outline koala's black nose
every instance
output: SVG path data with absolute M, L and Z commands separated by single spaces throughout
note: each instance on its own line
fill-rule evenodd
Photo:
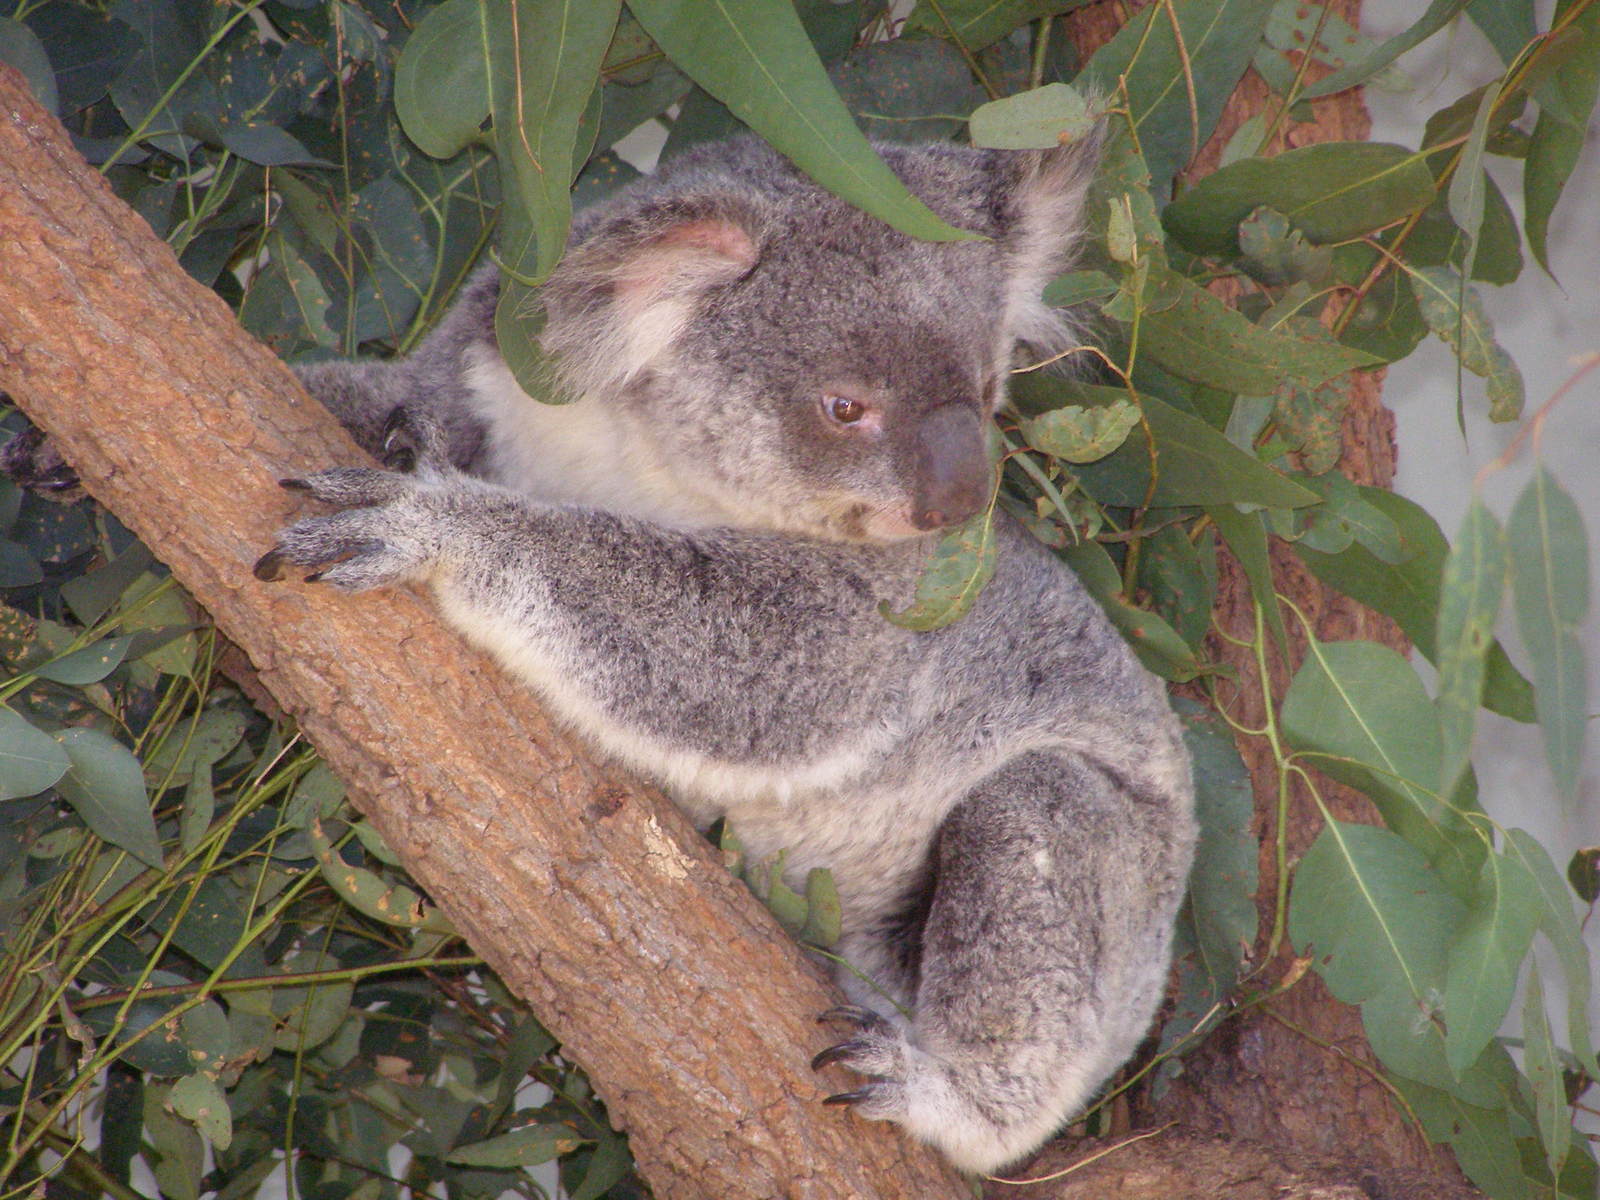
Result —
M 918 424 L 915 437 L 914 471 L 910 520 L 917 529 L 932 530 L 961 522 L 976 513 L 988 500 L 992 474 L 984 446 L 982 423 L 985 419 L 975 408 L 964 404 L 946 404 L 925 415 Z

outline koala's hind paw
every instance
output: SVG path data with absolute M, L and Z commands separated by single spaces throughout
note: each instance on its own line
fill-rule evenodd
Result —
M 866 1008 L 850 1005 L 828 1010 L 819 1017 L 820 1022 L 853 1025 L 858 1031 L 855 1035 L 820 1052 L 811 1061 L 812 1070 L 819 1070 L 828 1065 L 839 1065 L 869 1078 L 867 1082 L 857 1089 L 827 1096 L 822 1103 L 830 1105 L 852 1105 L 863 1117 L 896 1120 L 905 1112 L 905 1039 L 885 1018 Z
M 22 487 L 46 498 L 66 503 L 74 501 L 84 494 L 75 472 L 60 456 L 53 443 L 40 430 L 29 428 L 16 434 L 0 448 L 0 474 Z
M 449 468 L 450 464 L 448 436 L 437 418 L 427 412 L 413 411 L 398 405 L 389 415 L 383 427 L 379 459 L 391 470 L 410 473 L 420 468 Z
M 326 581 L 346 590 L 358 591 L 390 584 L 417 575 L 432 557 L 427 534 L 427 517 L 418 501 L 422 490 L 412 478 L 388 472 L 357 468 L 340 468 L 300 479 L 282 481 L 285 487 L 307 492 L 317 499 L 349 509 L 337 515 L 304 519 L 280 531 L 277 545 L 256 561 L 254 575 L 267 582 L 283 578 L 288 567 L 317 568 L 305 578 L 307 582 Z

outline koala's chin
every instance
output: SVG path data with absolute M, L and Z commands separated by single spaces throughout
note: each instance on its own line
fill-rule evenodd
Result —
M 426 580 L 447 618 L 527 685 L 593 749 L 656 781 L 700 824 L 726 817 L 754 861 L 781 854 L 788 885 L 802 890 L 811 868 L 831 870 L 842 908 L 839 981 L 852 1002 L 825 1015 L 840 1039 L 816 1057 L 859 1078 L 828 1101 L 898 1125 L 968 1170 L 990 1171 L 1021 1158 L 1075 1116 L 1140 1044 L 1164 993 L 1173 927 L 1196 840 L 1189 761 L 1161 685 L 1143 670 L 1072 573 L 997 506 L 993 576 L 964 619 L 936 632 L 912 633 L 881 618 L 910 600 L 934 536 L 991 503 L 995 469 L 982 447 L 1021 342 L 1036 359 L 1078 342 L 1072 319 L 1042 303 L 1043 284 L 1070 267 L 1096 148 L 1093 139 L 1045 153 L 984 151 L 948 145 L 879 147 L 887 163 L 944 220 L 983 235 L 963 242 L 918 243 L 841 202 L 754 140 L 700 147 L 579 215 L 565 259 L 539 293 L 552 386 L 582 400 L 554 408 L 523 394 L 494 344 L 495 274 L 480 272 L 436 330 L 399 363 L 320 365 L 301 378 L 372 451 L 390 453 L 398 425 L 417 432 L 395 461 L 416 473 L 332 469 L 300 484 L 338 512 L 299 521 L 261 561 L 264 578 L 293 562 L 349 590 Z

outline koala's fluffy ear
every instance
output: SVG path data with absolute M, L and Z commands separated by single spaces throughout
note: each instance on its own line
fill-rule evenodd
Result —
M 754 198 L 729 194 L 666 197 L 607 221 L 571 250 L 542 290 L 548 320 L 540 344 L 556 358 L 555 369 L 561 381 L 573 394 L 606 393 L 624 385 L 670 347 L 706 293 L 744 277 L 758 261 L 767 224 Z
M 1010 255 L 1008 326 L 1017 338 L 1050 355 L 1071 346 L 1078 337 L 1069 318 L 1042 303 L 1041 294 L 1045 284 L 1072 266 L 1087 228 L 1086 204 L 1089 187 L 1099 162 L 1105 134 L 1103 121 L 1084 135 L 1057 148 L 1017 155 L 1012 166 L 1010 218 L 1004 236 Z

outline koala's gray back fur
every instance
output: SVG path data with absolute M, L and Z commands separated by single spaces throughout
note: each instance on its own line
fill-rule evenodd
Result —
M 287 529 L 271 562 L 329 563 L 322 577 L 353 589 L 410 577 L 428 580 L 448 617 L 524 679 L 590 743 L 664 785 L 700 824 L 725 815 L 753 856 L 784 852 L 793 884 L 814 866 L 831 869 L 844 909 L 843 953 L 858 1032 L 823 1055 L 868 1077 L 846 1100 L 935 1144 L 967 1169 L 992 1170 L 1031 1150 L 1077 1110 L 1138 1045 L 1163 994 L 1171 932 L 1195 841 L 1188 759 L 1164 696 L 1069 570 L 998 511 L 998 568 L 970 614 L 945 630 L 914 634 L 881 618 L 880 604 L 907 604 L 938 527 L 974 510 L 972 479 L 990 479 L 980 437 L 1020 342 L 1048 353 L 1072 341 L 1072 327 L 1038 299 L 1043 284 L 1066 264 L 1093 150 L 1017 156 L 945 146 L 882 149 L 891 166 L 941 215 L 987 240 L 937 245 L 903 237 L 824 192 L 755 141 L 742 141 L 700 150 L 579 217 L 564 262 L 542 293 L 553 383 L 577 403 L 542 407 L 518 389 L 494 345 L 495 278 L 481 273 L 419 350 L 400 363 L 310 367 L 302 378 L 372 448 L 397 407 L 429 431 L 430 464 L 415 478 L 336 470 L 309 481 L 315 494 L 351 510 Z M 858 403 L 849 422 L 829 421 L 837 393 Z

